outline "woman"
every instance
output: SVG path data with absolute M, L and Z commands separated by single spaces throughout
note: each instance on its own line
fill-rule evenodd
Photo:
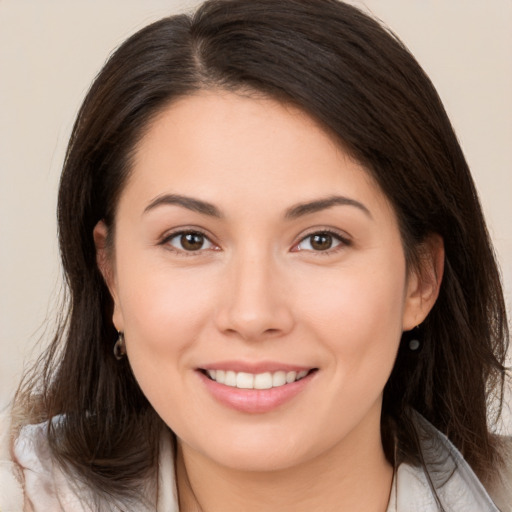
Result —
M 12 461 L 5 462 L 18 509 L 53 510 L 269 510 L 362 510 L 366 511 L 511 510 L 512 496 L 506 443 L 488 432 L 490 399 L 503 389 L 508 332 L 501 283 L 468 167 L 436 92 L 419 66 L 397 39 L 356 8 L 333 0 L 229 0 L 207 2 L 193 15 L 165 18 L 134 35 L 112 56 L 90 89 L 74 127 L 62 176 L 58 207 L 61 253 L 69 291 L 69 313 L 37 374 L 20 390 L 13 415 Z

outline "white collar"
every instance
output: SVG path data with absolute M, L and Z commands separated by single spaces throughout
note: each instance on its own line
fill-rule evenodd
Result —
M 396 471 L 387 512 L 407 512 L 411 510 L 418 512 L 469 512 L 500 512 L 489 495 L 462 455 L 446 436 L 439 431 L 418 413 L 413 412 L 413 420 L 418 436 L 421 459 L 425 462 L 423 466 L 415 466 L 408 464 L 401 464 Z
M 400 464 L 395 473 L 387 512 L 437 512 L 441 510 L 435 496 L 436 495 L 445 512 L 500 512 L 485 489 L 461 454 L 449 440 L 418 413 L 414 413 L 415 424 L 418 430 L 422 454 L 425 461 L 425 468 L 404 463 Z M 174 469 L 174 460 L 171 435 L 163 436 L 160 451 L 158 497 L 157 512 L 179 512 Z
M 460 453 L 447 438 L 416 412 L 413 418 L 417 427 L 425 467 L 402 463 L 396 470 L 387 512 L 440 512 L 499 512 L 487 492 Z M 46 434 L 46 424 L 24 426 L 14 445 L 15 464 L 24 474 L 25 499 L 31 501 L 34 512 L 53 510 L 69 512 L 84 512 L 90 510 L 86 503 L 89 490 L 77 484 L 76 479 L 55 464 L 49 450 Z M 171 433 L 167 432 L 161 439 L 159 459 L 157 495 L 149 498 L 149 502 L 156 503 L 156 512 L 179 512 L 174 465 L 173 442 Z M 13 470 L 11 462 L 0 457 L 0 471 L 10 475 Z M 10 500 L 23 501 L 20 488 L 11 490 Z M 2 495 L 4 490 L 0 485 L 0 507 L 7 507 L 7 497 Z M 512 510 L 508 504 L 512 499 L 506 499 L 505 511 Z M 436 496 L 443 508 L 439 507 Z

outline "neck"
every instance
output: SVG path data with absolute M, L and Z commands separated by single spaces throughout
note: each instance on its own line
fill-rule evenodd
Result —
M 358 433 L 353 436 L 348 436 L 337 446 L 313 459 L 289 468 L 265 472 L 243 471 L 219 465 L 178 441 L 177 466 L 177 479 L 181 512 L 240 512 L 252 512 L 264 510 L 270 512 L 304 512 L 314 510 L 329 512 L 348 510 L 352 512 L 383 512 L 387 509 L 394 470 L 384 457 L 379 428 L 371 437 Z

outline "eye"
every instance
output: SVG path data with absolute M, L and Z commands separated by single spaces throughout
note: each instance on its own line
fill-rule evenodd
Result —
M 195 252 L 203 250 L 213 249 L 215 246 L 203 233 L 195 231 L 183 231 L 185 232 L 176 233 L 167 238 L 164 242 L 170 245 L 174 248 L 180 251 L 191 252 Z
M 320 232 L 316 232 L 309 235 L 304 238 L 295 246 L 295 250 L 300 251 L 305 250 L 309 251 L 322 252 L 328 251 L 334 249 L 343 244 L 348 246 L 348 241 L 342 238 L 341 236 L 331 232 L 325 231 Z

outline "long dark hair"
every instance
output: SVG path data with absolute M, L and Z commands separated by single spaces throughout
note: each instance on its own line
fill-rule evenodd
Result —
M 416 409 L 452 440 L 480 476 L 491 473 L 499 456 L 488 428 L 489 397 L 501 394 L 505 374 L 504 363 L 508 337 L 506 314 L 499 274 L 473 182 L 457 139 L 434 87 L 414 58 L 392 33 L 354 7 L 334 0 L 213 0 L 205 3 L 193 16 L 179 15 L 163 19 L 134 34 L 112 55 L 88 92 L 72 132 L 61 180 L 58 207 L 60 248 L 69 296 L 67 314 L 59 328 L 41 366 L 18 396 L 19 403 L 33 412 L 31 420 L 48 420 L 51 449 L 58 460 L 72 467 L 95 488 L 113 495 L 127 494 L 155 469 L 162 422 L 140 391 L 127 361 L 115 361 L 112 350 L 116 335 L 112 322 L 112 301 L 96 263 L 93 228 L 101 218 L 113 230 L 117 202 L 130 171 L 133 152 L 152 119 L 173 100 L 206 88 L 259 93 L 300 107 L 336 136 L 350 153 L 367 168 L 391 202 L 398 217 L 408 265 L 421 265 L 421 245 L 432 232 L 443 237 L 446 252 L 444 277 L 438 301 L 420 329 L 422 350 L 410 352 L 405 332 L 395 366 L 384 391 L 382 430 L 388 457 L 393 456 L 386 441 L 392 435 L 402 439 L 406 458 L 414 435 L 410 410 Z M 58 423 L 49 420 L 63 414 Z

